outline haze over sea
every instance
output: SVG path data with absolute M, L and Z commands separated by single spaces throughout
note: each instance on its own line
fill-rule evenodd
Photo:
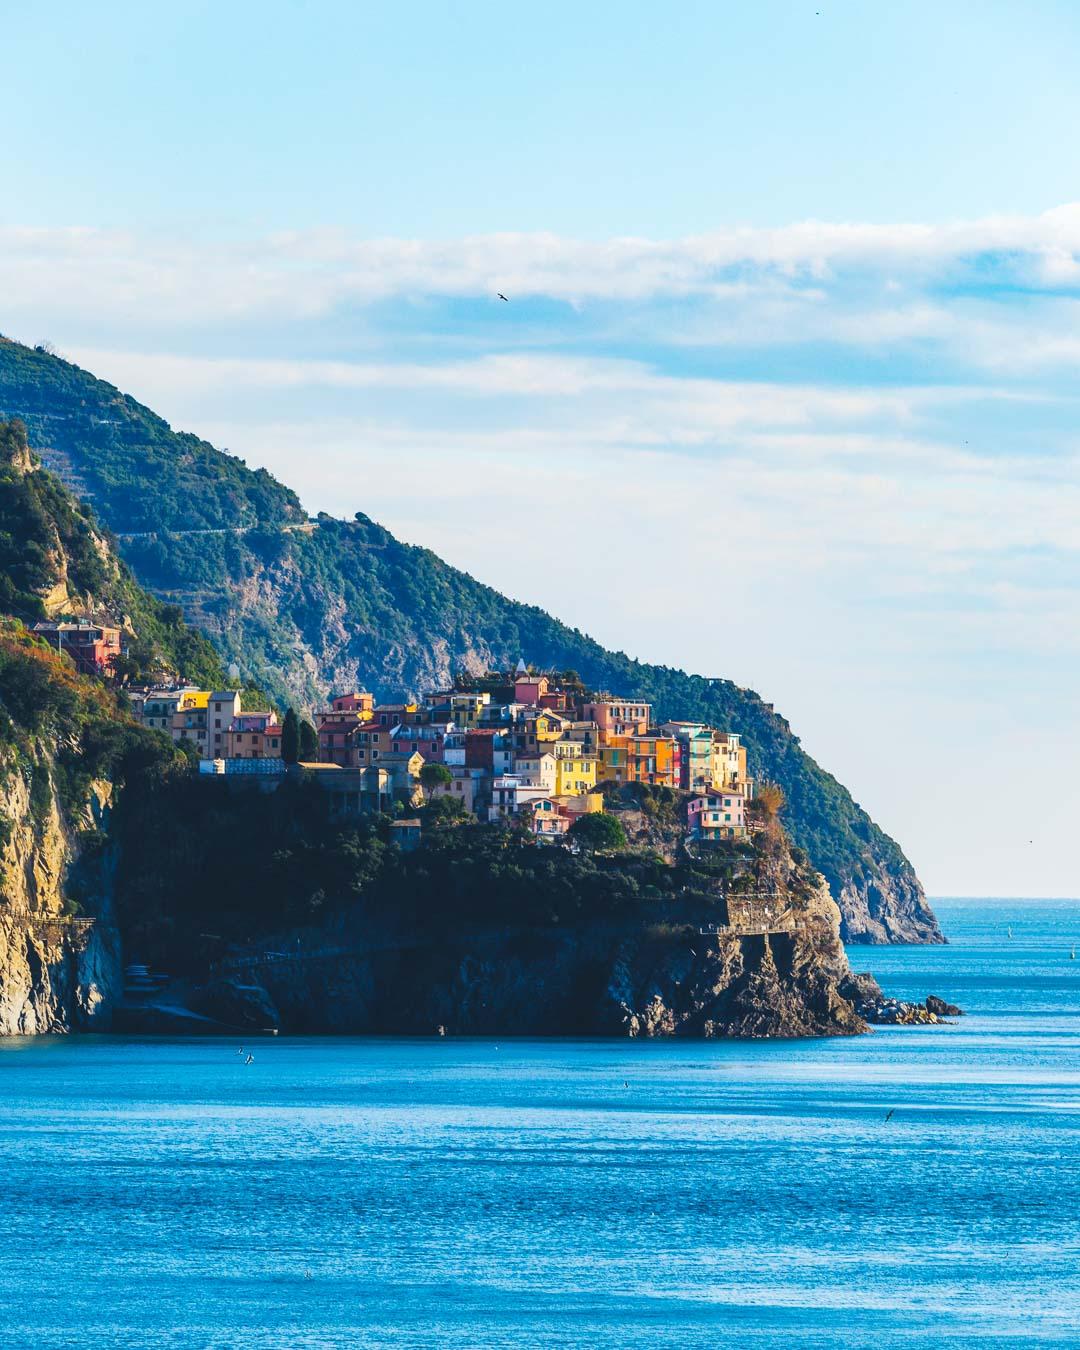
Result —
M 0 1146 L 5 1165 L 0 1197 L 0 1338 L 5 1346 L 642 1346 L 942 1347 L 984 1345 L 1076 1346 L 1080 1332 L 1080 1058 L 1079 902 L 943 900 L 934 904 L 952 941 L 947 948 L 854 949 L 853 966 L 874 969 L 887 993 L 910 998 L 936 992 L 969 1010 L 955 1027 L 884 1029 L 864 1038 L 810 1042 L 658 1043 L 331 1040 L 259 1040 L 248 1067 L 231 1041 L 64 1038 L 0 1041 Z

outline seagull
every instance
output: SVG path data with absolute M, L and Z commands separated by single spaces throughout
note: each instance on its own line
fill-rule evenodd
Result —
M 891 1118 L 895 1112 L 895 1108 L 891 1108 L 886 1115 L 883 1123 L 887 1123 Z
M 508 302 L 508 298 L 502 293 L 500 292 L 496 294 L 501 301 Z

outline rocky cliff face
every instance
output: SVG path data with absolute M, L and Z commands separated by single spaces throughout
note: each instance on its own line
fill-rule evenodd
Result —
M 414 933 L 370 953 L 323 961 L 270 963 L 195 1004 L 230 1025 L 277 1025 L 286 1032 L 309 1033 L 655 1037 L 802 1037 L 860 1033 L 867 1027 L 841 986 L 850 986 L 850 972 L 840 937 L 840 914 L 822 878 L 795 866 L 785 845 L 779 849 L 774 932 L 762 933 L 733 907 L 719 932 L 703 933 L 699 924 L 651 924 L 645 919 L 543 928 L 493 927 L 458 938 L 431 940 Z M 247 1017 L 239 1006 L 247 999 L 252 1016 Z M 288 951 L 288 936 L 273 943 Z
M 921 884 L 912 871 L 875 869 L 868 876 L 836 879 L 838 899 L 843 917 L 843 935 L 846 942 L 869 944 L 940 944 L 946 940 L 930 908 Z
M 34 1034 L 106 1028 L 121 982 L 119 937 L 112 921 L 106 867 L 96 865 L 85 879 L 95 897 L 96 916 L 72 916 L 66 888 L 73 869 L 79 866 L 79 852 L 70 820 L 66 820 L 52 784 L 50 756 L 42 750 L 33 760 L 20 762 L 10 753 L 0 764 L 0 816 L 6 836 L 0 855 L 0 1035 Z M 108 790 L 98 784 L 91 809 L 99 818 L 107 810 Z

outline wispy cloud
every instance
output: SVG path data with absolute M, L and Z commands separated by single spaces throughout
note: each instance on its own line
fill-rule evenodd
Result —
M 225 320 L 240 314 L 319 315 L 343 305 L 371 303 L 391 297 L 491 297 L 496 286 L 519 299 L 543 297 L 575 304 L 697 296 L 720 299 L 806 294 L 817 298 L 840 280 L 916 283 L 945 279 L 971 285 L 1011 284 L 1035 291 L 1080 289 L 1080 203 L 1029 217 L 1003 217 L 941 225 L 879 225 L 808 222 L 777 229 L 735 228 L 668 241 L 630 237 L 588 242 L 548 234 L 501 234 L 446 241 L 354 238 L 344 231 L 314 230 L 232 242 L 136 236 L 122 231 L 6 227 L 0 230 L 0 283 L 9 303 L 18 306 L 54 295 L 58 284 L 66 290 L 69 307 L 100 303 L 121 314 L 152 304 L 168 320 Z

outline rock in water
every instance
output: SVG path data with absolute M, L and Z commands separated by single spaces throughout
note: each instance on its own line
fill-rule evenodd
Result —
M 955 1017 L 963 1015 L 962 1009 L 955 1005 L 949 1003 L 934 995 L 929 995 L 925 1001 L 927 1011 L 940 1017 L 945 1016 Z

